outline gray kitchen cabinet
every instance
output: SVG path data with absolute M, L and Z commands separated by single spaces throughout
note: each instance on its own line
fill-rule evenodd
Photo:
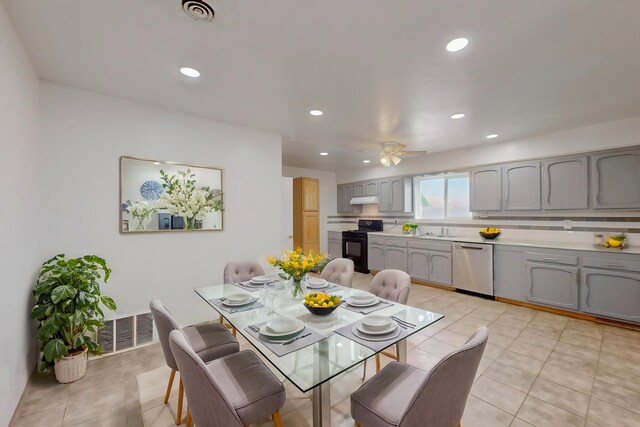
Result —
M 580 307 L 582 312 L 636 322 L 640 322 L 640 273 L 590 268 L 583 268 L 582 273 Z
M 548 305 L 571 310 L 578 310 L 579 304 L 578 292 L 579 288 L 579 283 L 578 268 L 564 265 L 533 262 L 526 262 L 526 295 L 527 301 Z
M 408 250 L 408 273 L 411 277 L 419 280 L 428 281 L 429 279 L 429 253 L 427 250 L 410 248 Z
M 369 181 L 364 184 L 364 190 L 365 196 L 377 196 L 378 194 L 378 185 L 379 187 L 378 181 Z
M 502 165 L 502 188 L 503 210 L 540 210 L 541 206 L 541 196 L 540 161 L 526 162 Z
M 328 241 L 328 251 L 330 258 L 334 259 L 343 257 L 342 256 L 342 241 L 340 237 L 340 239 L 330 238 Z
M 631 151 L 615 152 L 595 155 L 591 155 L 591 169 L 593 200 L 594 209 L 640 208 L 640 149 Z
M 494 251 L 494 292 L 495 296 L 520 301 L 526 301 L 525 266 L 525 260 L 522 248 L 505 246 L 503 247 L 497 245 Z
M 378 197 L 379 195 L 379 212 L 405 213 L 412 212 L 413 208 L 412 182 L 412 178 L 408 177 L 396 177 L 392 178 L 386 178 L 379 180 Z
M 502 193 L 501 189 L 502 181 L 502 174 L 501 165 L 474 169 L 470 173 L 470 211 L 500 211 L 502 208 Z
M 381 271 L 385 269 L 385 250 L 384 245 L 372 244 L 370 243 L 368 247 L 368 268 L 371 270 Z
M 385 245 L 384 258 L 384 269 L 395 269 L 407 272 L 408 268 L 407 257 L 407 248 L 396 247 Z
M 588 209 L 589 205 L 588 162 L 588 156 L 582 156 L 578 157 L 553 159 L 542 161 L 542 207 L 546 210 L 556 210 Z
M 431 251 L 428 255 L 428 262 L 429 270 L 428 281 L 431 282 L 450 286 L 452 283 L 452 253 Z
M 338 213 L 353 213 L 353 207 L 350 203 L 351 199 L 353 196 L 353 185 L 337 185 L 337 209 Z
M 363 197 L 365 194 L 365 184 L 363 183 L 355 183 L 357 184 L 353 184 L 353 197 Z

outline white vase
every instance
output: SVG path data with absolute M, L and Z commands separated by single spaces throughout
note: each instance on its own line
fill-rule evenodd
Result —
M 55 373 L 57 381 L 61 383 L 72 383 L 84 377 L 86 373 L 87 357 L 87 348 L 84 351 L 72 356 L 66 356 L 55 362 Z

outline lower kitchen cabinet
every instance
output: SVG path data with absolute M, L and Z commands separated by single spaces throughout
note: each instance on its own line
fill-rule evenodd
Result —
M 522 248 L 512 247 L 506 247 L 502 248 L 497 246 L 494 251 L 494 290 L 495 296 L 520 301 L 526 301 L 525 269 L 524 254 Z
M 640 273 L 590 268 L 583 268 L 582 273 L 581 296 L 581 311 L 588 313 L 636 322 L 640 322 Z
M 374 245 L 370 244 L 368 247 L 368 269 L 373 270 L 380 271 L 385 269 L 385 250 L 384 245 Z
M 452 283 L 452 254 L 444 252 L 429 252 L 428 260 L 429 270 L 428 281 L 450 286 Z
M 526 265 L 526 277 L 527 293 L 526 297 L 528 301 L 571 310 L 578 310 L 579 304 L 578 292 L 579 286 L 578 268 L 569 266 L 527 262 Z
M 429 280 L 429 264 L 428 260 L 429 256 L 429 252 L 425 250 L 415 249 L 410 248 L 408 254 L 408 274 L 413 278 L 426 281 Z
M 408 271 L 407 252 L 407 248 L 393 247 L 386 246 L 384 253 L 384 269 L 395 269 L 400 270 L 406 272 Z
M 330 258 L 334 259 L 343 257 L 342 256 L 342 240 L 328 240 L 328 251 Z

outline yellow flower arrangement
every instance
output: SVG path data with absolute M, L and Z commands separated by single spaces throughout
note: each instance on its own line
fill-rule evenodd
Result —
M 324 263 L 327 258 L 326 254 L 320 253 L 316 254 L 310 253 L 307 255 L 303 253 L 301 247 L 294 251 L 284 250 L 282 258 L 278 258 L 271 256 L 267 256 L 267 262 L 271 265 L 279 268 L 294 280 L 294 288 L 293 293 L 294 299 L 297 295 L 302 293 L 301 282 L 302 278 L 308 273 Z

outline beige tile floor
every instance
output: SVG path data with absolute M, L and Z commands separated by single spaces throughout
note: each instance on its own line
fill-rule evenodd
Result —
M 462 343 L 479 325 L 489 325 L 490 338 L 468 401 L 462 423 L 463 427 L 496 426 L 640 426 L 640 332 L 557 315 L 421 285 L 413 285 L 408 304 L 447 315 L 445 319 L 409 338 L 408 362 L 428 370 L 446 353 Z M 175 397 L 165 406 L 161 401 L 168 373 L 158 344 L 90 362 L 86 378 L 74 384 L 59 386 L 51 376 L 34 375 L 28 384 L 15 414 L 11 426 L 171 426 L 176 404 Z M 361 384 L 362 367 L 357 367 L 332 382 L 332 421 L 334 426 L 352 426 L 348 395 Z M 288 401 L 282 411 L 284 425 L 311 426 L 311 401 L 289 383 L 285 383 Z M 353 286 L 366 290 L 371 277 L 357 273 Z M 241 348 L 251 348 L 242 339 Z M 266 420 L 259 425 L 270 426 L 270 421 Z

